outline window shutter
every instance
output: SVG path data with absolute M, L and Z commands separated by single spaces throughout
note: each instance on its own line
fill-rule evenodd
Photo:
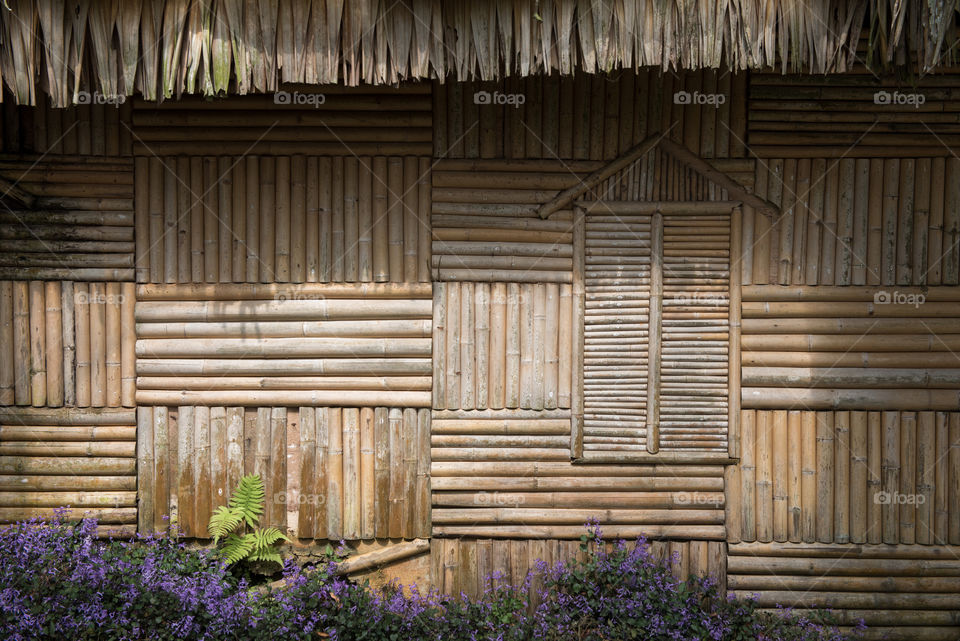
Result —
M 629 456 L 681 452 L 724 455 L 727 451 L 730 239 L 730 214 L 692 203 L 671 203 L 662 213 L 655 203 L 617 203 L 593 203 L 583 211 L 582 233 L 584 310 L 583 314 L 582 451 L 584 459 L 605 455 Z
M 730 255 L 730 214 L 665 214 L 663 225 L 663 299 L 660 371 L 660 451 L 727 451 L 728 406 L 729 289 Z
M 651 214 L 634 215 L 605 213 L 599 209 L 585 214 L 584 233 L 584 294 L 583 451 L 646 451 L 647 390 L 648 376 L 648 346 L 650 311 Z

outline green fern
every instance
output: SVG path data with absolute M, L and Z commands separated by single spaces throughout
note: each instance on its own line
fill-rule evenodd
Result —
M 265 495 L 263 483 L 257 474 L 242 477 L 226 506 L 219 506 L 211 516 L 208 526 L 208 532 L 216 544 L 223 540 L 223 545 L 219 552 L 229 565 L 243 560 L 262 561 L 282 563 L 282 558 L 273 545 L 282 540 L 291 540 L 275 527 L 255 528 L 263 511 Z M 245 531 L 247 527 L 252 528 L 250 532 Z

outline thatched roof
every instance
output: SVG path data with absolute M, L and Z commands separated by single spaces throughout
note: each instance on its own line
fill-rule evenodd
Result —
M 434 78 L 489 79 L 554 71 L 570 75 L 576 68 L 591 72 L 646 66 L 692 69 L 725 65 L 738 69 L 773 67 L 815 73 L 843 71 L 856 61 L 858 41 L 867 34 L 865 61 L 872 64 L 907 64 L 926 72 L 943 63 L 944 54 L 956 55 L 958 0 L 268 0 L 9 0 L 9 9 L 0 9 L 0 75 L 18 103 L 34 104 L 39 86 L 50 95 L 55 107 L 77 102 L 81 91 L 97 91 L 106 96 L 141 94 L 148 99 L 168 98 L 185 93 L 219 94 L 273 91 L 279 83 L 393 84 L 401 80 Z

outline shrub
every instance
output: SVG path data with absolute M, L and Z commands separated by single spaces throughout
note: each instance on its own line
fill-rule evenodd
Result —
M 74 525 L 34 520 L 0 529 L 0 637 L 20 641 L 48 639 L 186 641 L 292 641 L 326 639 L 337 641 L 607 641 L 712 639 L 719 641 L 840 641 L 846 637 L 820 619 L 786 612 L 782 618 L 757 612 L 752 601 L 726 598 L 711 579 L 675 580 L 667 566 L 656 561 L 643 540 L 631 547 L 620 541 L 607 550 L 598 528 L 581 542 L 585 559 L 549 567 L 540 564 L 543 581 L 535 608 L 527 599 L 529 584 L 512 588 L 492 576 L 483 595 L 474 600 L 406 589 L 394 582 L 378 589 L 335 575 L 337 557 L 305 572 L 289 561 L 284 565 L 284 587 L 260 592 L 235 575 L 217 553 L 189 548 L 172 536 L 142 537 L 126 542 L 96 540 L 96 524 L 89 520 Z

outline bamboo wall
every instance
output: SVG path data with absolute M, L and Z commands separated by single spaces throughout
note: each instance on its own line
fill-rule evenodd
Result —
M 955 546 L 871 545 L 828 545 L 781 543 L 743 543 L 728 545 L 727 589 L 740 596 L 755 595 L 760 609 L 771 611 L 784 607 L 831 609 L 842 630 L 851 630 L 861 619 L 868 627 L 862 638 L 944 641 L 957 639 L 960 575 L 957 560 L 960 550 Z
M 29 278 L 49 280 L 90 281 L 124 281 L 133 279 L 133 174 L 129 158 L 57 158 L 51 156 L 25 160 L 19 158 L 0 160 L 0 176 L 36 197 L 35 210 L 13 207 L 0 214 L 0 277 L 11 280 Z
M 430 277 L 430 171 L 428 158 L 390 156 L 185 156 L 136 158 L 137 192 L 138 281 L 155 283 L 306 282 L 428 282 Z
M 751 75 L 748 93 L 748 140 L 751 153 L 763 158 L 906 158 L 944 156 L 960 141 L 957 124 L 960 75 L 947 73 L 934 75 L 924 74 L 906 81 L 861 70 L 853 73 L 823 77 L 757 73 Z M 910 98 L 893 96 L 894 92 L 908 94 Z
M 434 156 L 442 158 L 477 158 L 611 160 L 655 132 L 661 132 L 705 158 L 731 158 L 744 156 L 746 116 L 745 75 L 709 70 L 676 74 L 654 70 L 635 73 L 509 78 L 499 82 L 474 82 L 437 84 L 434 93 Z M 677 92 L 723 95 L 719 104 L 697 104 L 697 99 L 676 98 Z M 494 94 L 517 97 L 512 104 Z M 484 105 L 478 92 L 486 92 L 490 101 Z
M 818 285 L 957 285 L 960 272 L 960 159 L 945 156 L 946 150 L 940 149 L 936 158 L 779 158 L 758 160 L 754 191 L 782 208 L 782 215 L 774 219 L 746 212 L 744 227 L 743 284 Z
M 202 404 L 273 405 L 291 406 L 341 404 L 371 406 L 396 404 L 405 407 L 426 407 L 430 405 L 431 373 L 431 303 L 429 286 L 352 286 L 333 289 L 320 286 L 232 286 L 141 286 L 137 306 L 137 402 L 143 405 Z
M 129 156 L 132 152 L 132 135 L 130 127 L 131 101 L 127 100 L 120 104 L 97 104 L 90 100 L 85 104 L 62 108 L 53 108 L 46 99 L 35 108 L 18 107 L 12 95 L 4 91 L 2 113 L 2 152 L 10 154 L 36 154 L 93 157 L 104 157 Z
M 530 597 L 535 604 L 538 600 L 538 590 L 543 586 L 543 573 L 537 562 L 542 560 L 548 570 L 560 563 L 585 556 L 578 541 L 550 539 L 516 540 L 482 539 L 435 539 L 431 545 L 431 571 L 436 587 L 447 594 L 465 594 L 470 597 L 482 595 L 488 584 L 510 584 L 521 587 L 530 575 Z M 726 555 L 725 545 L 721 542 L 709 541 L 650 541 L 648 549 L 654 558 L 671 563 L 671 570 L 677 578 L 686 579 L 689 575 L 710 576 L 718 579 L 722 590 L 725 583 Z M 494 579 L 488 583 L 489 576 Z
M 87 514 L 98 518 L 100 534 L 118 536 L 133 536 L 137 522 L 137 488 L 135 411 L 126 409 L 24 408 L 0 408 L 0 522 L 8 522 L 36 517 L 52 517 L 56 509 L 69 506 L 64 515 L 77 518 Z
M 262 524 L 279 527 L 299 539 L 342 540 L 430 537 L 429 460 L 418 454 L 426 449 L 430 431 L 430 411 L 381 407 L 326 407 L 152 406 L 138 409 L 138 460 L 141 497 L 140 530 L 164 529 L 172 518 L 187 537 L 207 538 L 206 525 L 213 510 L 226 503 L 229 493 L 244 474 L 259 474 L 265 482 L 266 498 Z

